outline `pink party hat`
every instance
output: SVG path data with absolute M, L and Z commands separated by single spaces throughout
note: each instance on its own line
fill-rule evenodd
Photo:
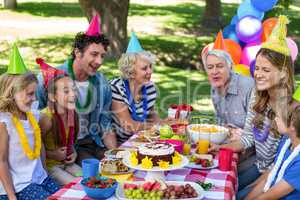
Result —
M 85 34 L 89 36 L 96 36 L 101 34 L 100 23 L 100 18 L 98 14 L 96 14 L 91 21 L 88 29 Z

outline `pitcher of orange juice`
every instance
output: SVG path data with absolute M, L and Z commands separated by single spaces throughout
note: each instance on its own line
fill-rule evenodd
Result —
M 200 154 L 206 154 L 208 153 L 209 145 L 210 144 L 209 140 L 205 140 L 201 139 L 199 141 L 198 139 L 197 146 L 197 153 Z

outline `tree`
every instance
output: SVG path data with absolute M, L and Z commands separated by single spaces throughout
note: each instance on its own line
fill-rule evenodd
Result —
M 204 14 L 202 20 L 202 24 L 204 27 L 213 28 L 220 28 L 222 27 L 221 12 L 221 1 L 219 0 L 206 0 L 206 4 Z
M 120 56 L 125 49 L 127 45 L 127 19 L 129 7 L 129 0 L 79 0 L 80 5 L 83 11 L 87 17 L 90 22 L 93 15 L 97 12 L 101 17 L 101 27 L 103 32 L 110 40 L 110 47 L 109 56 L 115 58 Z
M 17 5 L 17 0 L 3 0 L 3 7 L 6 9 L 16 9 Z

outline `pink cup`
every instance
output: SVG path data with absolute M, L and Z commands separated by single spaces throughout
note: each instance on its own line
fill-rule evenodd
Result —
M 222 171 L 227 171 L 231 170 L 232 163 L 233 151 L 231 149 L 227 148 L 220 148 L 219 155 L 219 169 Z
M 180 140 L 168 139 L 166 140 L 160 140 L 161 142 L 165 142 L 173 145 L 176 151 L 180 153 L 183 153 L 183 150 L 184 142 Z

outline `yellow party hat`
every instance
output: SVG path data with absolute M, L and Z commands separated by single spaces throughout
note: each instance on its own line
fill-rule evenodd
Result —
M 290 50 L 287 44 L 286 39 L 287 31 L 286 26 L 289 22 L 288 18 L 286 16 L 282 15 L 280 15 L 278 19 L 278 21 L 271 34 L 267 41 L 262 44 L 262 48 L 269 49 L 287 56 L 290 56 L 291 54 Z

